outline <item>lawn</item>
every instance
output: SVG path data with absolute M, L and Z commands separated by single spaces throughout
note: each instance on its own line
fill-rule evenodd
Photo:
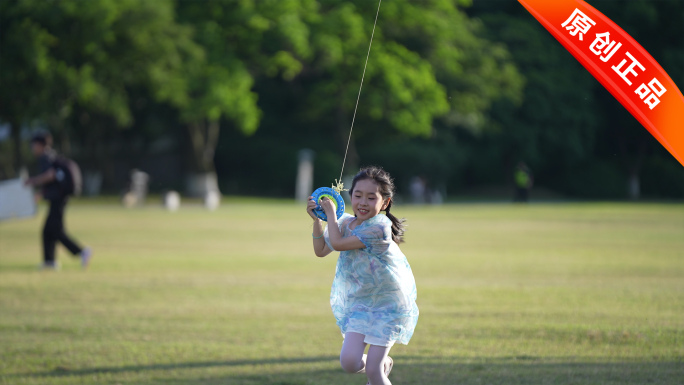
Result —
M 69 232 L 95 250 L 92 267 L 86 272 L 60 248 L 61 272 L 39 272 L 36 268 L 40 260 L 39 238 L 45 206 L 36 218 L 0 222 L 0 384 L 197 384 L 284 385 L 307 384 L 365 384 L 365 377 L 343 373 L 337 361 L 342 340 L 329 308 L 328 297 L 335 267 L 335 254 L 319 260 L 311 251 L 311 223 L 302 206 L 288 201 L 227 199 L 219 210 L 211 213 L 196 205 L 172 214 L 154 206 L 129 211 L 113 203 L 84 200 L 74 202 L 67 215 Z M 415 270 L 421 316 L 411 344 L 392 348 L 395 366 L 390 378 L 396 384 L 681 384 L 684 380 L 684 204 L 572 203 L 564 204 L 459 204 L 443 206 L 400 206 L 392 211 L 408 219 L 407 243 L 401 246 Z

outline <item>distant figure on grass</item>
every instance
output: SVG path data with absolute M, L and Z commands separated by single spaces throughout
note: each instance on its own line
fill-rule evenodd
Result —
M 425 179 L 421 176 L 415 176 L 411 178 L 410 185 L 410 189 L 412 200 L 414 204 L 424 204 L 426 201 L 427 185 Z
M 368 167 L 361 170 L 353 179 L 350 194 L 354 216 L 345 213 L 338 221 L 335 214 L 336 210 L 331 200 L 324 197 L 320 203 L 328 218 L 328 227 L 323 231 L 322 222 L 314 213 L 317 204 L 311 196 L 307 205 L 307 212 L 313 219 L 313 248 L 317 257 L 324 257 L 332 251 L 340 251 L 330 297 L 331 307 L 344 338 L 340 359 L 342 368 L 349 373 L 365 373 L 370 385 L 384 385 L 391 384 L 388 377 L 394 363 L 388 354 L 395 341 L 407 345 L 412 336 L 419 316 L 419 311 L 415 301 L 417 294 L 415 282 L 410 265 L 398 246 L 403 240 L 403 221 L 390 214 L 394 189 L 393 183 L 388 173 L 378 167 Z M 367 354 L 363 354 L 367 344 L 370 345 Z
M 41 267 L 46 270 L 58 270 L 58 265 L 55 259 L 55 250 L 57 241 L 61 242 L 73 255 L 80 258 L 82 267 L 86 269 L 91 259 L 92 253 L 90 248 L 82 248 L 64 232 L 64 214 L 69 195 L 74 194 L 73 177 L 69 172 L 65 164 L 69 160 L 59 157 L 51 147 L 52 137 L 47 133 L 38 133 L 31 138 L 31 150 L 38 159 L 40 174 L 28 179 L 25 184 L 41 187 L 43 198 L 49 202 L 49 211 L 44 226 L 42 236 L 44 261 Z
M 531 172 L 527 165 L 522 161 L 517 164 L 514 174 L 515 192 L 514 202 L 529 202 L 529 192 L 533 185 L 533 177 Z

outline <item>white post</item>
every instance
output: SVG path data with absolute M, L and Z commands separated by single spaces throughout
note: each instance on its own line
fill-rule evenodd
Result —
M 208 190 L 204 198 L 204 202 L 205 208 L 206 208 L 211 211 L 217 210 L 220 205 L 220 201 L 221 197 L 218 191 L 214 190 Z
M 149 178 L 148 174 L 137 169 L 133 169 L 130 174 L 131 180 L 130 190 L 125 195 L 123 198 L 124 205 L 128 208 L 135 206 L 143 206 L 146 198 Z
M 167 210 L 174 212 L 178 210 L 180 206 L 181 202 L 181 198 L 179 193 L 177 192 L 172 190 L 167 192 L 164 197 L 164 205 Z
M 301 202 L 306 202 L 313 191 L 313 167 L 314 151 L 309 149 L 303 149 L 299 151 L 299 160 L 296 184 L 295 199 Z

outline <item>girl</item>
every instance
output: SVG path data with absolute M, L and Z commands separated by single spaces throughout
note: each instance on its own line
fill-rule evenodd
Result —
M 323 231 L 322 222 L 314 213 L 317 204 L 311 196 L 307 206 L 307 211 L 314 221 L 313 232 L 313 245 L 315 254 L 319 257 L 324 257 L 332 251 L 340 251 L 330 297 L 333 312 L 344 338 L 340 359 L 342 368 L 349 373 L 366 373 L 370 385 L 392 385 L 387 377 L 394 363 L 388 353 L 395 342 L 408 344 L 416 325 L 419 313 L 416 303 L 416 286 L 408 261 L 399 248 L 404 230 L 403 222 L 390 213 L 394 189 L 393 182 L 387 172 L 378 167 L 369 167 L 361 170 L 353 179 L 350 193 L 354 216 L 345 214 L 337 221 L 334 204 L 325 197 L 320 203 L 328 218 L 328 227 Z M 368 354 L 363 354 L 368 343 Z

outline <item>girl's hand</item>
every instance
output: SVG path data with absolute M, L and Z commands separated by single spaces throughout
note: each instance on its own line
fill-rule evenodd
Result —
M 317 204 L 312 196 L 310 196 L 308 201 L 306 210 L 309 215 L 315 220 L 320 220 L 313 211 L 317 206 Z
M 328 198 L 326 197 L 322 197 L 320 205 L 323 210 L 328 218 L 332 218 L 336 217 L 336 210 L 335 206 L 332 201 Z

